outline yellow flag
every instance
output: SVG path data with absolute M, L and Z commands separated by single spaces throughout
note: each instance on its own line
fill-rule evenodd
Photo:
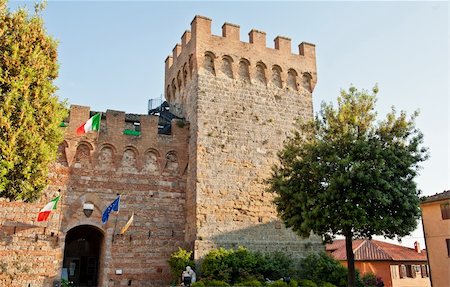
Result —
M 134 217 L 134 212 L 133 212 L 127 223 L 124 225 L 120 232 L 120 235 L 123 235 L 131 225 L 133 223 Z

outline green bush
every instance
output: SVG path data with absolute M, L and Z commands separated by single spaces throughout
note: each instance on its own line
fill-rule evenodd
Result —
M 180 283 L 181 281 L 181 275 L 184 270 L 185 270 L 186 266 L 191 266 L 191 267 L 195 266 L 195 262 L 191 259 L 192 253 L 185 250 L 179 247 L 179 250 L 171 254 L 171 255 L 168 261 L 170 268 L 172 276 L 173 281 L 176 283 Z
M 221 280 L 226 282 L 230 280 L 231 276 L 230 255 L 233 251 L 224 249 L 223 247 L 219 249 L 214 249 L 208 252 L 203 261 L 201 267 L 201 273 L 203 278 L 207 280 Z
M 382 281 L 381 277 L 377 277 L 375 274 L 371 273 L 366 273 L 362 278 L 362 282 L 364 287 L 382 287 L 384 286 L 384 282 Z
M 340 262 L 332 258 L 324 252 L 319 253 L 314 253 L 309 255 L 305 258 L 301 260 L 298 274 L 300 278 L 308 279 L 319 284 L 323 284 L 326 282 L 330 283 L 338 287 L 347 287 L 347 268 L 343 266 Z M 356 272 L 356 285 L 359 287 L 363 286 L 358 272 Z
M 211 287 L 230 286 L 229 284 L 224 281 L 220 280 L 210 280 L 205 283 L 206 286 Z
M 306 279 L 305 280 L 301 280 L 300 282 L 300 286 L 303 287 L 318 287 L 316 283 L 310 280 Z
M 205 287 L 205 283 L 202 281 L 198 281 L 193 283 L 192 282 L 191 287 Z
M 263 285 L 261 282 L 255 279 L 256 280 L 249 280 L 241 282 L 234 284 L 234 286 L 244 286 L 259 287 Z M 295 287 L 297 287 L 296 285 Z
M 278 281 L 274 281 L 268 285 L 271 287 L 288 287 L 288 284 L 285 282 L 281 280 L 276 280 Z
M 333 284 L 328 282 L 325 282 L 321 284 L 320 287 L 335 287 L 337 286 Z
M 205 257 L 201 267 L 201 271 L 202 277 L 208 280 L 221 280 L 233 284 L 239 282 L 256 280 L 262 282 L 265 278 L 276 279 L 292 275 L 288 272 L 293 265 L 293 260 L 283 253 L 279 252 L 268 254 L 264 254 L 257 252 L 252 252 L 240 246 L 237 250 L 231 249 L 227 250 L 223 248 L 211 250 Z
M 298 287 L 298 285 L 299 285 L 297 280 L 293 279 L 291 279 L 291 280 L 288 285 L 290 286 L 288 287 Z

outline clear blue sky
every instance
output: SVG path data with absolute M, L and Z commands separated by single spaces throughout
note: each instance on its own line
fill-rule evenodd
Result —
M 72 104 L 87 105 L 93 110 L 104 111 L 108 109 L 120 110 L 130 113 L 146 113 L 148 99 L 158 97 L 163 93 L 164 77 L 164 61 L 185 30 L 190 29 L 190 22 L 196 14 L 212 17 L 212 32 L 221 36 L 221 26 L 225 22 L 241 25 L 241 41 L 248 41 L 248 32 L 253 28 L 267 32 L 267 45 L 273 48 L 273 40 L 278 34 L 292 38 L 292 50 L 298 52 L 297 44 L 304 41 L 316 44 L 318 83 L 313 94 L 315 111 L 319 110 L 321 101 L 335 102 L 340 90 L 352 84 L 359 88 L 371 89 L 377 82 L 380 90 L 377 108 L 380 115 L 386 114 L 392 106 L 410 113 L 420 110 L 417 126 L 425 134 L 425 145 L 430 148 L 430 159 L 425 163 L 417 180 L 419 187 L 425 195 L 430 195 L 450 188 L 449 129 L 449 2 L 260 2 L 153 2 L 149 1 L 133 2 L 119 2 L 113 1 L 87 2 L 50 1 L 43 15 L 48 32 L 59 41 L 60 76 L 57 81 L 59 97 Z M 9 4 L 12 9 L 26 4 L 15 1 Z M 421 232 L 415 232 L 412 236 L 421 237 Z M 32 2 L 27 2 L 27 6 L 32 8 Z

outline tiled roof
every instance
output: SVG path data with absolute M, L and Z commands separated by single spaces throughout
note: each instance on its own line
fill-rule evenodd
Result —
M 378 260 L 399 261 L 426 261 L 427 259 L 426 251 L 424 250 L 420 253 L 416 252 L 414 248 L 410 248 L 385 242 L 374 240 L 354 240 L 352 245 L 355 256 L 355 261 L 374 261 Z M 333 257 L 338 260 L 346 260 L 346 255 L 345 240 L 336 240 L 332 243 L 326 245 L 326 250 L 330 252 Z
M 450 199 L 450 190 L 448 190 L 441 193 L 438 193 L 434 195 L 425 197 L 422 198 L 422 203 L 426 203 L 441 200 Z

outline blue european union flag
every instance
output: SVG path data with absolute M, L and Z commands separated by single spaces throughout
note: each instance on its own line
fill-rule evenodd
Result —
M 102 223 L 105 224 L 108 220 L 109 216 L 112 211 L 119 211 L 120 198 L 120 194 L 105 210 L 102 215 Z

